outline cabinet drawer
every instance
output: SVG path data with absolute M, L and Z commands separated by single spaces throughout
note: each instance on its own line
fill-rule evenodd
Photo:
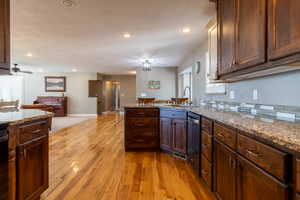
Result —
M 152 117 L 145 118 L 137 117 L 131 117 L 126 120 L 126 129 L 129 131 L 133 130 L 137 130 L 137 129 L 141 131 L 158 131 L 158 129 L 159 123 L 158 118 Z
M 217 139 L 230 147 L 235 150 L 236 148 L 236 141 L 237 136 L 236 132 L 228 128 L 216 123 L 214 127 L 214 135 Z
M 40 122 L 23 126 L 20 129 L 20 139 L 19 143 L 22 144 L 26 142 L 42 136 L 47 135 L 48 131 L 48 126 L 46 121 L 42 121 L 44 122 Z
M 212 186 L 212 166 L 210 162 L 202 155 L 201 158 L 201 176 L 205 182 L 209 187 L 211 190 Z
M 125 147 L 128 149 L 134 149 L 159 148 L 160 145 L 159 140 L 159 135 L 156 134 L 158 133 L 152 132 L 148 132 L 150 131 L 144 132 L 136 131 L 132 131 L 127 135 L 125 135 Z
M 207 132 L 208 134 L 212 134 L 213 126 L 213 121 L 204 117 L 202 119 L 202 130 Z
M 160 116 L 163 117 L 171 118 L 180 119 L 186 119 L 187 115 L 185 111 L 167 110 L 162 109 L 160 112 Z
M 149 108 L 137 108 L 135 109 L 127 109 L 125 110 L 126 114 L 126 117 L 158 117 L 159 115 L 159 109 Z
M 201 136 L 202 138 L 201 151 L 204 156 L 211 162 L 212 160 L 212 136 L 203 131 L 202 132 L 202 136 Z
M 296 169 L 297 167 L 296 172 L 297 170 L 296 174 L 297 173 L 296 177 L 297 181 L 296 179 L 297 188 L 297 192 L 300 193 L 300 159 L 298 159 L 296 160 L 297 164 Z
M 238 139 L 237 150 L 240 154 L 244 156 L 256 164 L 263 169 L 267 171 L 281 180 L 285 182 L 286 180 L 286 168 L 287 154 L 270 147 L 259 142 L 242 135 L 238 135 Z

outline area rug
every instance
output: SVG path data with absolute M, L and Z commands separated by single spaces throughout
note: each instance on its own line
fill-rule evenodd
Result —
M 62 129 L 73 125 L 81 122 L 88 119 L 92 118 L 94 117 L 54 117 L 52 123 L 52 128 L 50 133 L 54 133 Z

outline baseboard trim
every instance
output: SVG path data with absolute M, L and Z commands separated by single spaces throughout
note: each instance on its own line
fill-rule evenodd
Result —
M 69 117 L 95 117 L 98 115 L 96 114 L 68 114 Z

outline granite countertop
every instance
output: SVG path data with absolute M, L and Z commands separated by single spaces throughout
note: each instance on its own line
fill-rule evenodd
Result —
M 173 109 L 182 109 L 193 112 L 216 121 L 223 123 L 246 133 L 255 137 L 267 140 L 275 144 L 286 148 L 292 151 L 300 152 L 300 121 L 292 121 L 280 120 L 275 117 L 262 115 L 254 115 L 242 112 L 226 111 L 206 106 L 191 106 L 193 107 L 185 106 L 179 106 L 179 107 L 167 105 L 163 105 L 141 106 L 137 104 L 135 105 L 124 106 L 127 108 L 144 108 L 153 107 Z
M 17 125 L 22 124 L 26 122 L 35 120 L 40 119 L 51 117 L 53 116 L 53 113 L 47 112 L 41 110 L 35 109 L 21 109 L 11 108 L 8 108 L 4 109 L 0 109 L 0 122 L 2 123 L 6 122 L 10 124 L 8 125 Z
M 213 108 L 200 107 L 188 109 L 193 112 L 217 121 L 228 125 L 241 131 L 243 131 L 249 134 L 263 139 L 268 140 L 275 144 L 282 146 L 293 151 L 300 152 L 300 122 L 298 121 L 291 122 L 289 121 L 279 120 L 273 117 L 269 116 L 257 115 L 253 115 L 245 113 L 238 112 L 234 112 L 218 110 Z

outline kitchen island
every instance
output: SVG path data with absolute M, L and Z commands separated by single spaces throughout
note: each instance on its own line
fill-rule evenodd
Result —
M 0 166 L 1 175 L 0 179 L 1 191 L 0 199 L 7 199 L 12 200 L 21 199 L 39 199 L 40 195 L 48 188 L 48 172 L 49 168 L 48 165 L 49 161 L 48 154 L 48 145 L 49 125 L 53 115 L 52 113 L 39 110 L 25 110 L 12 108 L 0 109 L 0 123 L 7 125 L 7 140 L 3 140 L 0 145 L 1 161 Z
M 219 199 L 269 199 L 284 200 L 297 199 L 297 195 L 300 191 L 300 122 L 296 120 L 292 122 L 280 120 L 275 117 L 257 114 L 253 115 L 248 113 L 240 112 L 234 112 L 223 109 L 218 109 L 208 106 L 191 107 L 187 106 L 155 105 L 148 106 L 133 105 L 125 107 L 125 146 L 131 143 L 126 143 L 128 138 L 135 143 L 135 150 L 143 151 L 149 149 L 142 145 L 140 149 L 138 144 L 154 144 L 153 142 L 147 143 L 150 135 L 151 141 L 155 141 L 156 146 L 152 146 L 150 150 L 163 151 L 188 160 L 199 175 Z M 130 121 L 131 115 L 140 119 Z M 152 123 L 146 118 L 153 118 Z M 149 130 L 151 126 L 151 131 L 142 131 Z M 263 189 L 264 193 L 260 193 Z

